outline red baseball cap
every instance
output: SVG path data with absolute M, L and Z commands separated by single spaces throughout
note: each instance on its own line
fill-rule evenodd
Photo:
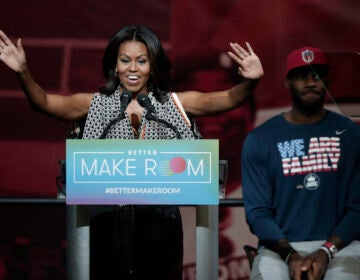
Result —
M 305 46 L 291 52 L 288 56 L 287 58 L 286 69 L 286 74 L 287 74 L 292 70 L 296 68 L 311 65 L 320 65 L 329 66 L 324 51 L 318 48 L 309 46 Z

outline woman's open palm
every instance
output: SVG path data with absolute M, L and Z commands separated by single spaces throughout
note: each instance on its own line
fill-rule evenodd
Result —
M 26 67 L 26 58 L 24 50 L 22 46 L 21 39 L 18 39 L 17 42 L 16 46 L 14 45 L 4 32 L 0 30 L 0 60 L 5 64 L 11 69 L 16 72 L 22 72 Z

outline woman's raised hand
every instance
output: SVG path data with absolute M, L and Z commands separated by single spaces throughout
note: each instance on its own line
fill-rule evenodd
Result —
M 18 73 L 22 73 L 26 68 L 26 58 L 24 50 L 22 46 L 21 39 L 18 39 L 16 44 L 15 46 L 4 32 L 0 30 L 0 60 L 9 67 L 9 68 Z
M 258 79 L 262 77 L 264 73 L 259 57 L 255 54 L 252 48 L 248 42 L 246 42 L 247 50 L 242 47 L 237 43 L 230 43 L 230 47 L 231 47 L 233 51 L 229 51 L 228 54 L 239 66 L 238 69 L 238 74 L 245 78 L 252 79 Z

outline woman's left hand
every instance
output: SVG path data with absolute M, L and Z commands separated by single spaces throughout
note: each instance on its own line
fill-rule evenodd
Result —
M 229 51 L 228 54 L 239 66 L 238 69 L 238 74 L 248 79 L 258 79 L 262 77 L 264 73 L 262 65 L 258 56 L 254 52 L 252 48 L 248 42 L 246 42 L 247 50 L 242 47 L 237 43 L 230 43 L 230 47 L 231 47 L 233 51 Z

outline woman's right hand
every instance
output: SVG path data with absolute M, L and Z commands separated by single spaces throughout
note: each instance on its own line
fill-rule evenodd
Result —
M 26 68 L 26 58 L 24 48 L 23 50 L 21 39 L 18 39 L 17 42 L 16 47 L 4 32 L 0 30 L 0 60 L 5 64 L 11 69 L 17 73 L 22 73 Z

